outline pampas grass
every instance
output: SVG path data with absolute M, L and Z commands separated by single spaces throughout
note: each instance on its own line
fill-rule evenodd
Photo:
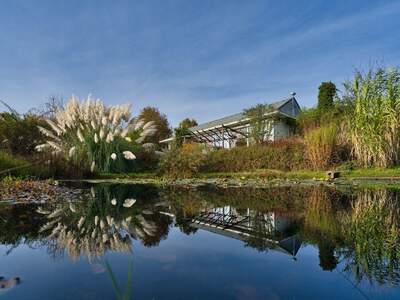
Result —
M 135 145 L 139 145 L 145 142 L 147 138 L 155 134 L 157 129 L 153 121 L 146 123 L 142 120 L 130 117 L 130 105 L 107 106 L 100 100 L 94 100 L 89 97 L 86 100 L 80 101 L 73 96 L 65 107 L 57 111 L 55 116 L 55 120 L 46 120 L 52 130 L 39 127 L 40 132 L 47 137 L 46 143 L 36 147 L 37 151 L 42 151 L 49 147 L 54 154 L 61 155 L 80 164 L 86 162 L 86 168 L 93 172 L 96 170 L 104 172 L 109 172 L 117 169 L 122 166 L 125 162 L 124 160 L 132 160 L 137 157 L 131 152 Z M 138 137 L 134 140 L 130 139 L 127 135 L 134 135 Z

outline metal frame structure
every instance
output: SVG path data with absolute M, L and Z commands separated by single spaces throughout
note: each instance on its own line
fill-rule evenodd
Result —
M 223 124 L 220 125 L 220 126 L 200 131 L 198 130 L 194 131 L 190 131 L 190 135 L 187 136 L 188 139 L 192 139 L 196 142 L 207 144 L 211 144 L 211 145 L 215 146 L 220 144 L 223 149 L 225 146 L 225 142 L 228 142 L 230 148 L 230 146 L 232 141 L 237 139 L 239 135 L 247 139 L 248 139 L 250 135 L 237 129 Z

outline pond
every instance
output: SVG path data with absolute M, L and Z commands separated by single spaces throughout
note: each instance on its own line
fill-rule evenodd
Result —
M 160 188 L 144 185 L 124 185 L 98 184 L 90 187 L 90 196 L 79 202 L 69 202 L 67 198 L 63 203 L 2 205 L 0 209 L 0 299 L 117 299 L 131 292 L 129 299 L 400 299 L 400 214 L 399 191 L 384 189 L 372 189 L 340 190 L 328 187 L 280 187 L 265 189 L 214 188 L 192 189 Z

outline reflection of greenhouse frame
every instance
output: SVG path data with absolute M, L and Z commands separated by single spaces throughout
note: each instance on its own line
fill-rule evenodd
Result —
M 284 228 L 278 228 L 276 221 L 277 216 L 273 213 L 260 215 L 248 209 L 245 215 L 240 214 L 232 207 L 217 208 L 207 209 L 194 217 L 191 222 L 191 226 L 195 228 L 201 229 L 221 235 L 236 239 L 241 240 L 253 246 L 261 251 L 265 251 L 271 249 L 285 253 L 295 257 L 301 246 L 302 241 L 296 234 L 281 238 L 276 235 L 274 231 L 280 231 Z M 287 226 L 288 224 L 283 225 Z

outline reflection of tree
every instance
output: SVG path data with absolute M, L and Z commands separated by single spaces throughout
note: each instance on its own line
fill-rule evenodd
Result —
M 341 218 L 341 206 L 347 199 L 343 199 L 343 194 L 337 191 L 323 187 L 317 187 L 310 190 L 309 197 L 307 198 L 305 214 L 304 220 L 303 237 L 318 245 L 319 251 L 320 267 L 324 270 L 331 270 L 335 269 L 338 263 L 338 258 L 335 254 L 335 250 L 343 244 L 343 236 L 341 224 L 337 221 Z
M 21 204 L 17 205 L 5 205 L 0 208 L 0 244 L 12 247 L 6 252 L 9 253 L 20 244 L 25 244 L 31 247 L 35 247 L 39 236 L 39 227 L 45 222 L 40 214 L 33 212 L 35 208 L 35 204 Z

